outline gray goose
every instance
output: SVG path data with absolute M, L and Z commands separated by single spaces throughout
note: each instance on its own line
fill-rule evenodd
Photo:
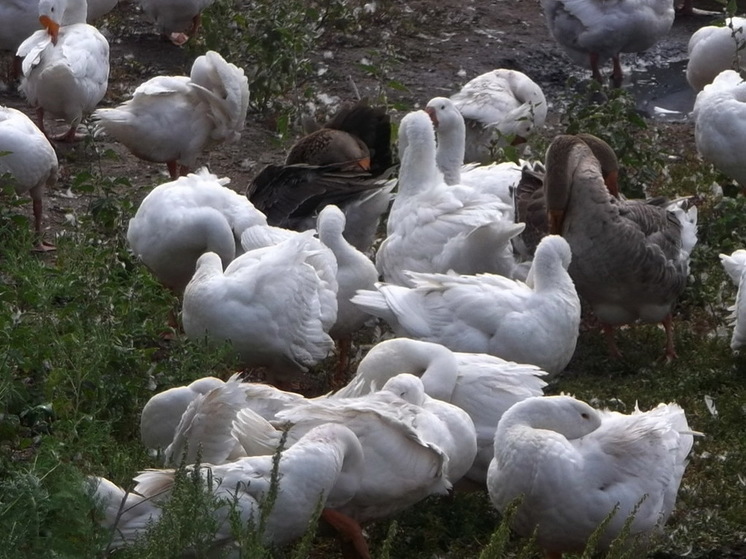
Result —
M 367 251 L 372 242 L 380 215 L 387 209 L 395 182 L 386 180 L 386 172 L 392 168 L 392 154 L 390 144 L 391 129 L 390 118 L 383 107 L 370 107 L 364 102 L 343 109 L 320 129 L 304 136 L 290 150 L 283 165 L 267 165 L 255 178 L 247 189 L 247 196 L 254 206 L 265 214 L 270 225 L 298 230 L 316 227 L 316 215 L 327 205 L 334 204 L 341 208 L 349 218 L 345 236 L 360 251 Z
M 685 212 L 680 208 L 669 209 L 664 205 L 616 199 L 605 186 L 600 163 L 583 139 L 576 136 L 560 135 L 555 138 L 547 151 L 544 190 L 549 220 L 549 233 L 562 235 L 570 245 L 573 255 L 569 270 L 578 292 L 590 305 L 603 327 L 612 356 L 620 355 L 613 336 L 613 327 L 638 321 L 663 323 L 666 333 L 665 355 L 668 360 L 676 357 L 673 340 L 672 307 L 685 288 L 689 267 L 689 255 L 696 242 L 696 206 Z
M 538 244 L 542 238 L 548 234 L 549 229 L 543 185 L 545 172 L 543 166 L 535 164 L 532 166 L 524 165 L 520 179 L 513 192 L 513 199 L 516 223 L 522 222 L 526 224 L 525 229 L 514 239 L 514 245 L 524 258 L 532 258 Z M 576 136 L 587 144 L 600 163 L 603 179 L 609 191 L 614 197 L 619 198 L 618 177 L 619 163 L 616 155 L 610 145 L 603 140 L 593 135 L 584 133 Z

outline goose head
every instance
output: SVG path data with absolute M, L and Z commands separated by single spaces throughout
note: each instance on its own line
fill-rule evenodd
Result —
M 558 235 L 562 233 L 566 209 L 569 204 L 574 183 L 582 179 L 603 180 L 600 163 L 586 143 L 580 137 L 569 135 L 559 135 L 553 140 L 546 153 L 546 173 L 544 181 L 544 190 L 549 222 L 549 234 Z
M 39 3 L 39 21 L 51 37 L 53 44 L 57 43 L 60 27 L 77 23 L 85 23 L 87 15 L 87 4 L 85 0 L 41 0 Z
M 449 99 L 444 97 L 437 97 L 429 100 L 425 110 L 430 117 L 437 132 L 438 141 L 436 159 L 438 167 L 446 176 L 446 183 L 453 184 L 458 183 L 460 178 L 460 169 L 464 162 L 466 129 L 464 118 L 453 102 Z M 449 178 L 453 174 L 453 181 Z
M 600 414 L 593 408 L 586 403 L 566 395 L 558 396 L 540 396 L 528 398 L 513 405 L 503 416 L 498 426 L 498 434 L 502 434 L 508 429 L 515 426 L 520 426 L 538 430 L 547 430 L 557 432 L 569 440 L 578 439 L 589 434 L 599 428 L 602 422 Z

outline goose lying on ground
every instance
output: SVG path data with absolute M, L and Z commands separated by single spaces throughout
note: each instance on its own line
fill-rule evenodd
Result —
M 516 404 L 502 416 L 495 435 L 494 458 L 488 471 L 488 490 L 493 503 L 502 513 L 516 499 L 521 498 L 511 526 L 520 534 L 529 537 L 534 536 L 548 558 L 557 559 L 565 552 L 582 552 L 593 532 L 614 512 L 597 543 L 597 550 L 606 550 L 614 539 L 622 533 L 626 521 L 632 516 L 628 534 L 633 537 L 645 537 L 661 529 L 672 512 L 693 440 L 684 412 L 677 404 L 662 404 L 646 413 L 637 409 L 630 415 L 596 410 L 585 403 L 568 396 L 530 397 Z
M 735 251 L 730 255 L 720 254 L 721 263 L 724 268 L 737 287 L 737 292 L 735 304 L 729 308 L 732 312 L 729 318 L 732 320 L 733 332 L 731 340 L 731 349 L 735 351 L 746 345 L 746 250 L 740 249 Z

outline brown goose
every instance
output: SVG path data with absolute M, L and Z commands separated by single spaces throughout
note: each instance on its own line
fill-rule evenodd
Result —
M 369 107 L 364 101 L 354 106 L 344 108 L 322 128 L 303 137 L 290 149 L 284 165 L 269 165 L 260 172 L 247 189 L 247 196 L 254 206 L 266 214 L 270 225 L 299 230 L 315 227 L 317 213 L 327 205 L 334 204 L 340 207 L 348 217 L 345 238 L 359 250 L 367 251 L 372 243 L 379 217 L 388 208 L 394 183 L 381 176 L 392 167 L 392 156 L 390 144 L 391 126 L 389 116 L 382 107 Z M 356 212 L 353 219 L 350 212 Z
M 666 358 L 675 358 L 672 327 L 672 307 L 685 287 L 689 268 L 689 255 L 696 242 L 696 206 L 685 212 L 680 208 L 669 209 L 665 206 L 617 199 L 609 191 L 604 182 L 600 163 L 584 140 L 576 136 L 560 135 L 555 138 L 547 151 L 544 190 L 549 220 L 549 233 L 562 235 L 570 245 L 573 255 L 569 270 L 578 292 L 591 306 L 594 313 L 603 325 L 611 353 L 620 356 L 613 337 L 612 327 L 637 321 L 663 323 L 666 333 Z
M 520 235 L 514 238 L 514 245 L 520 254 L 526 258 L 532 258 L 540 240 L 547 235 L 549 230 L 543 186 L 545 172 L 542 165 L 535 163 L 533 167 L 524 165 L 520 179 L 513 192 L 513 198 L 515 214 L 515 221 L 525 223 L 526 227 Z M 591 134 L 578 134 L 577 137 L 587 144 L 601 165 L 602 176 L 609 191 L 614 197 L 619 198 L 618 181 L 618 174 L 619 164 L 615 153 L 608 143 Z

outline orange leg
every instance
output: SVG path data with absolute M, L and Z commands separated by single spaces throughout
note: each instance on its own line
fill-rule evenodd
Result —
M 611 356 L 618 359 L 622 357 L 620 350 L 619 350 L 615 340 L 614 330 L 613 326 L 606 324 L 602 324 L 602 331 L 606 340 L 608 349 Z
M 337 532 L 345 559 L 370 559 L 370 554 L 367 543 L 363 535 L 361 526 L 358 522 L 346 515 L 337 511 L 330 509 L 324 509 L 320 517 L 333 528 Z
M 677 354 L 675 350 L 674 344 L 673 331 L 673 319 L 671 314 L 669 313 L 662 322 L 666 335 L 665 358 L 667 362 L 670 362 L 677 358 Z
M 612 83 L 614 87 L 621 87 L 623 80 L 623 72 L 621 66 L 619 54 L 612 57 L 613 63 Z
M 589 56 L 593 79 L 594 79 L 600 83 L 603 83 L 603 77 L 600 71 L 599 66 L 599 54 L 592 52 Z
M 41 229 L 42 220 L 43 204 L 42 199 L 32 199 L 34 219 L 34 227 L 36 235 L 38 241 L 33 250 L 37 252 L 47 252 L 56 250 L 56 248 L 53 244 L 47 243 L 43 240 L 43 233 Z

